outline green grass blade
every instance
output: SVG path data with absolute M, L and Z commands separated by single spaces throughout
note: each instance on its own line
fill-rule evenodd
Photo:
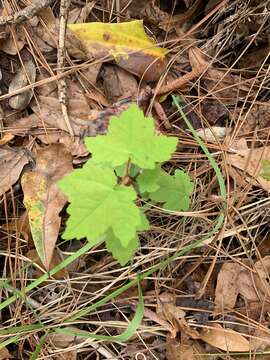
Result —
M 85 331 L 78 330 L 78 331 L 72 329 L 62 328 L 56 328 L 55 332 L 63 334 L 69 335 L 86 338 L 89 338 L 97 340 L 120 342 L 125 342 L 129 340 L 135 333 L 140 325 L 142 321 L 144 313 L 144 303 L 142 291 L 139 283 L 138 282 L 139 296 L 139 300 L 137 308 L 133 319 L 129 324 L 127 328 L 122 334 L 115 336 L 98 335 Z
M 40 339 L 39 342 L 36 347 L 29 360 L 36 360 L 38 357 L 43 345 L 44 345 L 45 342 L 48 335 L 48 332 L 47 332 L 43 334 Z

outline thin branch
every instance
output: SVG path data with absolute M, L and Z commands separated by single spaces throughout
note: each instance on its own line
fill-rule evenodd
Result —
M 29 20 L 39 13 L 42 10 L 51 4 L 54 0 L 33 0 L 33 1 L 30 5 L 19 11 L 11 15 L 7 16 L 0 17 L 0 26 L 16 24 L 18 24 L 24 21 Z

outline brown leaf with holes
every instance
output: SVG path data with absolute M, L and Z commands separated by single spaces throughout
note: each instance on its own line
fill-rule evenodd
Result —
M 7 146 L 2 146 L 0 152 L 0 166 L 1 170 L 0 177 L 0 195 L 1 195 L 10 189 L 12 185 L 16 183 L 20 176 L 23 169 L 25 165 L 29 163 L 30 157 L 24 149 L 19 149 L 11 148 Z
M 21 181 L 24 195 L 24 203 L 28 213 L 32 236 L 35 244 L 36 249 L 42 262 L 48 271 L 53 254 L 55 245 L 57 239 L 61 221 L 59 214 L 67 201 L 66 196 L 57 186 L 56 182 L 72 171 L 72 156 L 63 144 L 52 144 L 45 148 L 38 150 L 37 154 L 35 170 L 24 174 Z

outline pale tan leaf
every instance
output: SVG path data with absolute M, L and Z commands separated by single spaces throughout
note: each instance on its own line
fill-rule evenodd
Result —
M 254 285 L 255 285 L 254 280 L 254 276 L 252 276 L 250 272 L 246 269 L 242 268 L 242 269 L 239 274 L 237 281 L 238 291 L 239 289 L 239 294 L 248 301 L 250 301 L 254 302 L 259 300 L 258 293 L 255 288 Z
M 239 291 L 237 281 L 238 276 L 242 267 L 236 263 L 224 263 L 222 266 L 217 278 L 217 284 L 215 292 L 215 312 L 223 312 L 224 309 L 227 308 L 233 309 L 234 308 Z
M 250 349 L 249 341 L 245 337 L 241 335 L 237 332 L 229 329 L 224 329 L 220 324 L 214 324 L 212 328 L 203 330 L 201 334 L 201 339 L 210 345 L 224 351 L 235 352 L 242 352 L 249 351 Z
M 246 173 L 246 180 L 257 186 L 263 187 L 262 188 L 267 191 L 270 191 L 270 181 L 265 180 L 260 174 L 262 173 L 262 160 L 270 160 L 270 146 L 267 147 L 263 147 L 251 149 L 235 149 L 235 153 L 229 153 L 227 157 L 228 162 L 231 166 L 242 170 L 245 175 Z

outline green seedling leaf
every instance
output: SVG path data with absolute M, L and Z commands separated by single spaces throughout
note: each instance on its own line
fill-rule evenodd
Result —
M 143 169 L 154 169 L 156 162 L 163 162 L 169 160 L 172 154 L 176 150 L 177 142 L 177 138 L 160 135 L 160 136 L 155 135 L 155 128 L 153 119 L 144 116 L 143 112 L 139 109 L 137 105 L 132 105 L 118 117 L 112 116 L 108 129 L 108 133 L 105 137 L 100 135 L 92 138 L 87 138 L 85 142 L 88 149 L 92 154 L 93 160 L 97 163 L 108 163 L 114 168 L 126 163 L 130 159 L 132 163 Z
M 134 201 L 137 195 L 134 189 L 117 184 L 117 178 L 112 168 L 97 165 L 89 161 L 83 168 L 74 171 L 64 179 L 59 182 L 60 188 L 67 194 L 70 204 L 67 210 L 70 216 L 67 222 L 67 226 L 63 236 L 66 240 L 74 238 L 80 239 L 86 237 L 91 241 L 95 240 L 99 242 L 101 237 L 109 230 L 112 229 L 113 233 L 120 241 L 123 247 L 127 247 L 130 241 L 135 237 L 137 228 L 141 226 L 142 220 L 139 208 L 135 205 Z
M 124 247 L 121 242 L 117 237 L 115 237 L 112 231 L 107 232 L 106 240 L 106 244 L 107 250 L 111 252 L 114 258 L 123 266 L 127 263 L 133 258 L 136 251 L 139 245 L 139 240 L 137 235 L 129 242 L 128 247 Z
M 270 181 L 270 160 L 263 160 L 262 163 L 262 168 L 263 172 L 261 174 L 262 177 L 266 180 Z
M 190 180 L 189 176 L 184 172 L 180 170 L 176 170 L 174 175 L 172 176 L 167 173 L 158 166 L 155 170 L 145 170 L 142 175 L 138 178 L 138 183 L 141 194 L 147 192 L 147 197 L 157 202 L 165 204 L 163 206 L 166 210 L 178 211 L 186 210 L 189 208 L 190 200 L 190 196 L 193 190 L 193 184 Z M 157 189 L 152 192 L 151 189 Z

